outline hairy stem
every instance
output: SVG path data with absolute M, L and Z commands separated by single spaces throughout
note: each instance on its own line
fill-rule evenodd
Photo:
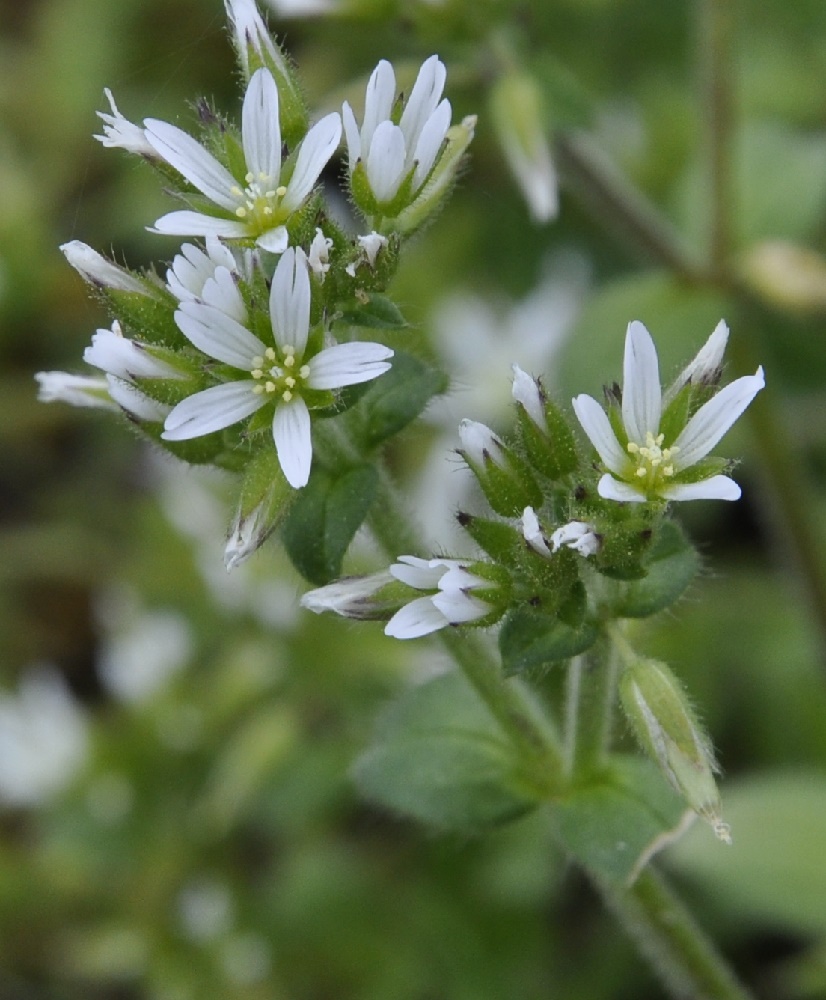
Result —
M 603 636 L 587 653 L 575 658 L 568 667 L 565 716 L 566 724 L 565 741 L 566 769 L 570 778 L 574 783 L 585 781 L 602 768 L 610 744 L 614 705 L 616 696 L 617 657 L 614 646 L 608 636 Z
M 527 774 L 536 788 L 551 797 L 561 790 L 563 770 L 561 750 L 555 741 L 549 726 L 540 721 L 522 686 L 505 678 L 498 661 L 487 646 L 473 635 L 446 627 L 437 636 L 520 753 Z M 374 534 L 390 560 L 402 554 L 423 553 L 424 548 L 413 527 L 411 519 L 386 470 L 379 466 L 380 482 L 379 495 L 372 507 L 369 522 Z
M 677 1000 L 751 1000 L 751 995 L 737 980 L 726 962 L 717 952 L 713 944 L 669 886 L 661 874 L 649 865 L 630 888 L 623 888 L 599 879 L 594 880 L 607 906 L 614 912 L 625 931 L 634 941 L 655 970 L 670 996 Z

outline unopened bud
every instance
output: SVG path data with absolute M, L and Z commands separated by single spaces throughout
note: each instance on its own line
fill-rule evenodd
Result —
M 526 506 L 541 506 L 542 496 L 526 464 L 485 425 L 471 420 L 462 420 L 459 431 L 462 446 L 460 453 L 476 477 L 492 509 L 500 515 L 511 517 L 519 516 Z
M 491 93 L 491 105 L 492 119 L 507 163 L 524 196 L 534 222 L 543 223 L 555 218 L 558 212 L 558 192 L 557 177 L 550 151 L 546 118 L 539 86 L 531 76 L 516 72 L 500 77 L 493 86 Z
M 718 838 L 727 843 L 731 842 L 730 828 L 722 821 L 720 797 L 714 777 L 716 766 L 709 738 L 700 724 L 680 683 L 664 663 L 637 657 L 625 670 L 619 682 L 621 700 L 627 718 L 641 746 L 658 765 L 669 782 L 695 812 L 710 824 Z
M 514 376 L 512 390 L 513 397 L 517 404 L 517 413 L 522 440 L 529 462 L 543 475 L 554 481 L 574 471 L 578 463 L 576 444 L 573 433 L 565 417 L 557 406 L 547 398 L 540 382 L 526 373 L 517 365 L 513 365 Z

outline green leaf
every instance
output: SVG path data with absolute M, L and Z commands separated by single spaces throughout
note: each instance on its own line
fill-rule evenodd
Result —
M 707 830 L 701 825 L 667 853 L 668 862 L 683 873 L 702 882 L 705 890 L 727 911 L 751 922 L 759 920 L 776 928 L 804 934 L 826 934 L 826 866 L 823 859 L 826 842 L 826 776 L 822 772 L 797 770 L 773 773 L 725 784 L 724 791 L 725 817 L 732 829 L 733 850 L 715 850 Z
M 340 575 L 343 558 L 353 537 L 365 518 L 375 497 L 378 476 L 373 465 L 364 464 L 348 470 L 336 477 L 319 467 L 314 470 L 307 486 L 302 489 L 288 514 L 282 530 L 282 538 L 289 557 L 298 571 L 310 582 L 317 585 L 323 585 Z
M 556 617 L 530 607 L 521 606 L 510 611 L 506 617 L 499 634 L 499 645 L 504 669 L 507 675 L 544 668 L 554 662 L 568 659 L 588 649 L 596 640 L 598 632 L 596 625 L 588 620 L 575 628 Z
M 555 807 L 558 836 L 564 847 L 585 869 L 612 882 L 626 885 L 634 880 L 648 858 L 679 834 L 686 811 L 684 803 L 668 785 L 650 762 L 634 757 L 617 757 L 599 782 L 576 790 Z
M 409 690 L 379 719 L 375 740 L 355 764 L 354 776 L 361 793 L 376 803 L 441 829 L 472 832 L 496 825 L 523 814 L 537 803 L 527 795 L 519 778 L 519 759 L 485 706 L 461 674 L 453 671 Z
M 619 585 L 620 595 L 612 608 L 617 617 L 634 618 L 647 617 L 670 606 L 681 596 L 694 578 L 700 567 L 699 555 L 675 521 L 664 521 L 652 545 L 646 565 L 646 576 L 642 579 Z
M 428 366 L 413 356 L 403 352 L 395 351 L 390 370 L 372 383 L 362 397 L 353 418 L 359 425 L 354 433 L 366 448 L 372 448 L 393 436 L 418 417 L 433 397 L 445 391 L 447 387 L 447 377 L 442 373 Z
M 365 301 L 355 303 L 351 306 L 342 310 L 339 318 L 344 322 L 354 326 L 376 329 L 403 329 L 408 325 L 397 305 L 390 299 L 382 295 L 374 293 L 365 294 Z

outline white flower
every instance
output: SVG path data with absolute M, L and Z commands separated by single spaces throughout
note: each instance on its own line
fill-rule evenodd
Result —
M 74 406 L 110 409 L 117 409 L 116 405 L 109 395 L 106 377 L 76 375 L 59 371 L 45 371 L 36 373 L 35 378 L 39 384 L 38 399 L 42 402 L 64 402 Z
M 273 275 L 270 298 L 273 346 L 267 345 L 227 313 L 205 301 L 184 301 L 175 316 L 178 326 L 194 346 L 207 355 L 239 371 L 239 377 L 199 392 L 180 402 L 166 418 L 164 440 L 186 440 L 223 429 L 247 417 L 268 404 L 274 406 L 272 430 L 278 458 L 289 484 L 298 489 L 308 482 L 312 455 L 310 410 L 303 396 L 305 390 L 329 391 L 376 378 L 389 369 L 393 351 L 381 344 L 356 342 L 332 345 L 307 358 L 310 312 L 310 287 L 308 267 L 303 251 L 291 248 L 282 255 Z
M 274 253 L 282 253 L 288 246 L 287 220 L 303 204 L 338 145 L 341 132 L 341 121 L 338 113 L 331 113 L 311 128 L 299 147 L 294 171 L 287 185 L 281 185 L 282 147 L 277 84 L 269 70 L 261 67 L 251 77 L 243 102 L 241 131 L 246 170 L 244 177 L 238 180 L 197 141 L 174 125 L 152 119 L 145 120 L 146 137 L 156 152 L 196 188 L 227 214 L 224 218 L 188 210 L 169 213 L 157 220 L 153 231 L 170 235 L 213 236 L 231 239 L 255 240 L 260 247 Z
M 491 605 L 470 593 L 473 589 L 492 586 L 490 581 L 470 573 L 462 563 L 456 560 L 439 558 L 427 560 L 411 556 L 402 556 L 389 569 L 394 578 L 418 590 L 435 591 L 427 596 L 415 599 L 400 609 L 390 620 L 385 628 L 385 634 L 394 638 L 407 639 L 421 637 L 447 626 L 465 623 L 482 618 L 493 610 Z
M 96 286 L 121 291 L 147 295 L 149 291 L 145 285 L 126 270 L 109 261 L 92 248 L 80 241 L 74 240 L 60 246 L 68 262 L 81 276 L 85 281 Z
M 761 366 L 754 375 L 738 378 L 706 402 L 669 441 L 661 428 L 668 400 L 677 394 L 670 391 L 663 400 L 656 349 L 647 329 L 638 320 L 629 324 L 625 343 L 624 380 L 622 399 L 623 440 L 619 439 L 608 417 L 596 400 L 585 394 L 572 400 L 576 415 L 608 471 L 600 480 L 598 491 L 603 498 L 617 501 L 638 502 L 659 499 L 681 501 L 699 499 L 737 500 L 741 492 L 739 486 L 727 476 L 708 473 L 703 478 L 703 470 L 691 468 L 705 458 L 744 411 L 765 383 Z M 697 377 L 706 378 L 711 368 L 718 370 L 727 331 L 720 325 L 694 361 L 677 380 L 678 388 Z
M 333 240 L 325 236 L 321 228 L 317 226 L 315 235 L 309 247 L 308 260 L 309 265 L 313 272 L 322 282 L 330 267 L 329 260 L 329 252 L 333 245 Z
M 552 552 L 557 552 L 560 547 L 565 546 L 586 557 L 596 554 L 599 550 L 601 542 L 593 526 L 586 522 L 574 520 L 554 531 L 551 536 Z
M 412 173 L 411 199 L 419 191 L 435 163 L 450 124 L 452 107 L 447 99 L 440 100 L 446 77 L 445 67 L 434 54 L 422 66 L 398 124 L 390 119 L 396 96 L 396 80 L 391 64 L 382 59 L 371 75 L 367 86 L 363 124 L 360 129 L 349 103 L 345 102 L 342 110 L 351 175 L 359 162 L 363 163 L 372 193 L 380 206 L 390 203 L 398 193 L 403 181 Z
M 157 159 L 157 152 L 147 139 L 144 129 L 127 120 L 119 111 L 110 90 L 105 87 L 104 92 L 110 105 L 112 113 L 96 112 L 103 122 L 103 135 L 94 136 L 103 146 L 111 148 L 121 148 L 133 153 Z

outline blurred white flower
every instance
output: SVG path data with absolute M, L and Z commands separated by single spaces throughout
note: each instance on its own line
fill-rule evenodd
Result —
M 18 694 L 0 694 L 0 801 L 19 807 L 35 806 L 60 792 L 68 786 L 86 759 L 88 751 L 87 723 L 83 712 L 71 694 L 61 675 L 51 667 L 40 666 L 29 670 L 21 677 Z

